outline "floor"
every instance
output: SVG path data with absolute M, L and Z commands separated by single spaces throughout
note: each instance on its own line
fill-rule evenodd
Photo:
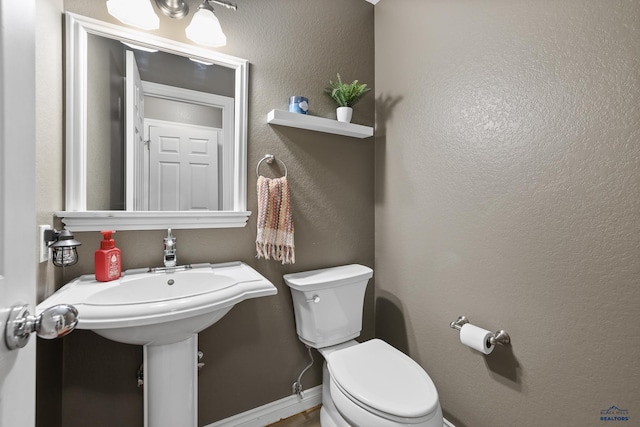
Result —
M 320 406 L 317 406 L 308 410 L 305 412 L 295 415 L 291 417 L 269 425 L 265 427 L 321 427 L 320 422 Z M 451 424 L 443 423 L 443 427 L 447 427 Z
M 320 406 L 318 406 L 308 410 L 304 412 L 270 425 L 266 427 L 320 427 Z

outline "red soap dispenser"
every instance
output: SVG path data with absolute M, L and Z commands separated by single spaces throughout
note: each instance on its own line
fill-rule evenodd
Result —
M 95 262 L 95 276 L 97 281 L 105 282 L 118 279 L 121 275 L 122 268 L 121 259 L 121 250 L 115 247 L 115 241 L 112 237 L 112 234 L 116 231 L 101 231 L 103 238 L 101 242 L 101 248 L 95 252 L 94 260 Z

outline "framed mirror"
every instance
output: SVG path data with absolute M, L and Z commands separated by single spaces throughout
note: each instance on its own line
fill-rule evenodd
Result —
M 66 211 L 55 212 L 70 231 L 124 230 L 239 227 L 244 227 L 251 212 L 246 210 L 248 65 L 246 60 L 74 14 L 66 13 Z

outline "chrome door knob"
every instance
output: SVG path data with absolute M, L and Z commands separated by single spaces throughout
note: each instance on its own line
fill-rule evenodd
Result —
M 74 330 L 78 322 L 78 312 L 76 308 L 71 305 L 61 304 L 47 308 L 39 316 L 31 315 L 28 310 L 28 305 L 14 306 L 11 310 L 5 326 L 5 342 L 7 347 L 11 350 L 24 347 L 27 343 L 30 337 L 31 333 L 35 332 L 40 338 L 47 339 L 52 339 L 62 337 Z

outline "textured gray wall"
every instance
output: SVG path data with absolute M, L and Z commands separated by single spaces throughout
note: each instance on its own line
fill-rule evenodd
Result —
M 408 352 L 430 372 L 440 391 L 447 418 L 459 427 L 560 425 L 569 427 L 600 426 L 600 411 L 616 404 L 636 419 L 640 413 L 639 326 L 632 316 L 640 310 L 639 282 L 639 81 L 639 3 L 635 1 L 461 1 L 385 0 L 376 5 L 376 269 L 378 334 Z M 318 91 L 337 70 L 349 77 L 373 82 L 373 8 L 362 1 L 279 1 L 239 3 L 243 12 L 218 11 L 230 41 L 222 51 L 251 60 L 249 147 L 249 171 L 266 152 L 272 152 L 287 162 L 292 179 L 299 263 L 287 268 L 253 259 L 254 220 L 243 230 L 177 231 L 183 262 L 241 259 L 253 265 L 278 285 L 280 295 L 239 305 L 227 317 L 200 336 L 207 365 L 200 375 L 201 425 L 289 394 L 292 381 L 304 365 L 304 351 L 296 340 L 288 292 L 280 278 L 284 272 L 345 262 L 373 263 L 372 143 L 265 125 L 265 115 L 271 108 L 284 108 L 289 94 L 309 95 L 313 114 L 330 116 L 332 107 Z M 141 398 L 132 378 L 141 358 L 139 348 L 109 342 L 91 333 L 77 332 L 64 339 L 64 425 L 140 425 Z M 50 210 L 61 209 L 61 105 L 61 77 L 53 50 L 39 54 L 38 92 L 45 92 L 38 116 L 39 221 L 50 221 Z M 457 333 L 447 325 L 461 313 L 487 329 L 506 328 L 514 343 L 485 357 L 459 344 Z M 116 233 L 127 268 L 159 263 L 162 232 Z M 56 384 L 55 363 L 59 354 L 40 343 L 39 388 Z M 91 269 L 92 254 L 100 237 L 81 232 L 83 263 L 56 281 L 58 285 Z M 66 9 L 107 19 L 103 1 L 66 1 Z M 360 103 L 354 121 L 372 125 L 373 97 Z M 40 268 L 41 294 L 50 292 L 55 275 L 50 266 Z M 162 19 L 163 31 L 175 30 L 174 38 L 185 41 L 179 30 L 184 23 Z M 58 426 L 55 404 L 41 426 Z M 47 10 L 50 27 L 60 26 L 59 17 Z M 320 382 L 317 369 L 304 384 L 309 387 Z M 249 206 L 255 206 L 254 185 L 250 179 Z
M 374 140 L 363 140 L 268 125 L 265 117 L 272 108 L 286 109 L 289 95 L 309 96 L 312 114 L 335 118 L 334 107 L 322 90 L 338 71 L 347 79 L 357 79 L 374 85 L 373 6 L 363 1 L 322 0 L 275 0 L 257 2 L 240 0 L 238 12 L 215 8 L 228 38 L 228 45 L 219 51 L 250 60 L 248 147 L 248 207 L 255 211 L 255 164 L 268 152 L 285 161 L 289 171 L 296 236 L 296 264 L 288 267 L 255 258 L 255 213 L 245 229 L 176 230 L 180 263 L 217 262 L 240 260 L 249 263 L 273 282 L 279 289 L 279 295 L 241 303 L 219 322 L 199 335 L 200 348 L 205 354 L 205 366 L 199 375 L 199 423 L 205 425 L 292 394 L 290 387 L 306 364 L 306 350 L 296 337 L 290 293 L 281 278 L 284 273 L 355 262 L 373 266 Z M 56 418 L 54 404 L 38 420 L 39 426 L 106 426 L 139 427 L 142 422 L 142 392 L 135 387 L 135 374 L 142 359 L 142 348 L 108 341 L 90 332 L 76 331 L 63 340 L 62 367 L 48 362 L 61 356 L 43 343 L 38 359 L 48 368 L 39 373 L 39 399 L 57 398 L 56 382 L 62 382 L 61 421 Z M 163 231 L 158 231 L 118 232 L 114 238 L 122 250 L 124 269 L 161 264 Z M 99 247 L 100 233 L 79 233 L 81 263 L 64 271 L 64 278 L 57 280 L 58 286 L 81 274 L 93 272 L 93 252 Z M 112 22 L 103 0 L 65 0 L 63 9 Z M 154 33 L 185 42 L 184 29 L 188 22 L 161 18 L 161 29 Z M 354 122 L 372 126 L 374 122 L 374 97 L 372 93 L 355 108 Z M 367 297 L 363 338 L 373 337 L 373 288 L 371 284 Z M 62 139 L 38 140 L 38 152 L 63 150 Z M 314 368 L 302 381 L 307 388 L 320 384 L 320 362 Z M 44 46 L 62 56 L 60 38 L 42 40 Z M 39 84 L 59 84 L 60 75 L 42 73 Z M 50 14 L 47 22 L 54 28 L 61 23 L 61 17 Z M 42 210 L 63 208 L 59 201 L 45 205 Z M 58 189 L 64 188 L 62 176 L 52 178 Z M 62 379 L 57 379 L 50 369 L 63 371 Z M 62 101 L 61 91 L 47 102 Z M 40 290 L 40 296 L 51 292 L 50 286 Z M 189 1 L 193 11 L 200 2 Z M 64 117 L 60 114 L 56 123 L 59 127 Z M 262 173 L 270 173 L 263 165 Z
M 382 0 L 375 9 L 376 83 L 376 265 L 377 333 L 401 345 L 428 370 L 439 389 L 446 417 L 458 427 L 539 426 L 586 427 L 601 426 L 600 411 L 615 405 L 629 411 L 632 425 L 640 418 L 640 275 L 640 2 L 623 0 L 509 1 Z M 459 334 L 448 326 L 461 313 L 486 329 L 505 328 L 512 336 L 513 344 L 486 357 L 460 344 Z

